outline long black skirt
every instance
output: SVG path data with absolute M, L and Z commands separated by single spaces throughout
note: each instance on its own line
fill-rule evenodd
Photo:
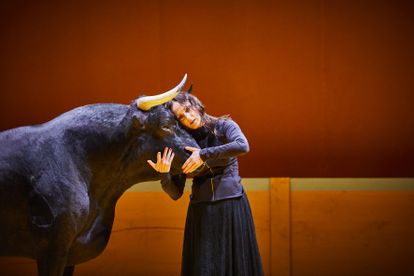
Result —
M 263 275 L 263 270 L 257 243 L 254 224 L 249 203 L 246 194 L 237 198 L 227 199 L 215 202 L 189 204 L 184 235 L 184 239 L 181 274 L 185 276 L 215 276 L 224 275 L 228 276 L 255 275 Z

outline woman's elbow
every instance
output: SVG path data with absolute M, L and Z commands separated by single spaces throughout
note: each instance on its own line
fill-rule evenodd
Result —
M 167 193 L 170 198 L 174 200 L 177 200 L 182 196 L 183 192 L 178 189 L 170 187 L 172 186 L 166 185 L 162 185 L 162 189 L 163 189 L 165 193 Z
M 249 145 L 247 141 L 243 141 L 245 142 L 240 143 L 240 148 L 241 154 L 245 154 L 249 152 L 250 150 L 250 149 Z
M 181 192 L 176 192 L 178 193 L 169 194 L 170 198 L 174 200 L 175 201 L 177 201 L 180 197 L 181 199 L 181 197 L 183 193 Z
M 243 155 L 248 153 L 250 150 L 248 145 L 244 147 L 243 146 L 241 153 L 242 155 L 243 153 Z
M 251 150 L 250 149 L 249 144 L 247 142 L 245 143 L 244 152 L 247 153 Z

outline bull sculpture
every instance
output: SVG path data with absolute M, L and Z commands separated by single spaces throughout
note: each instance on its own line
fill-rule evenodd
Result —
M 38 275 L 72 275 L 75 265 L 97 257 L 104 249 L 109 240 L 113 223 L 116 202 L 126 190 L 136 183 L 159 179 L 159 175 L 145 161 L 151 159 L 166 146 L 173 148 L 176 156 L 171 168 L 172 172 L 179 173 L 182 164 L 190 154 L 184 151 L 184 146 L 198 147 L 195 141 L 185 130 L 181 128 L 171 112 L 163 103 L 172 99 L 179 93 L 186 80 L 186 74 L 181 83 L 171 90 L 160 95 L 140 97 L 130 105 L 114 104 L 92 104 L 73 109 L 48 122 L 35 126 L 25 126 L 0 132 L 0 256 L 24 256 L 37 260 Z

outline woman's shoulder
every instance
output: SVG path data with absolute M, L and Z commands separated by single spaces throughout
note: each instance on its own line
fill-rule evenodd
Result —
M 230 128 L 240 128 L 238 124 L 231 118 L 229 117 L 221 117 L 219 118 L 218 118 L 216 126 L 217 130 L 222 131 L 224 131 Z

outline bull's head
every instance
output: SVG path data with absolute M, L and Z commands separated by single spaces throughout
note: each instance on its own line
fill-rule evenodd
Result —
M 185 146 L 200 147 L 189 133 L 185 131 L 176 119 L 171 111 L 164 103 L 168 102 L 179 94 L 186 81 L 187 75 L 185 75 L 182 81 L 174 88 L 164 93 L 153 96 L 143 96 L 138 98 L 133 104 L 136 108 L 133 116 L 135 129 L 139 129 L 141 134 L 138 137 L 139 148 L 137 154 L 141 155 L 141 160 L 151 160 L 155 161 L 157 152 L 163 152 L 164 147 L 169 147 L 173 149 L 175 156 L 171 168 L 172 174 L 182 173 L 181 167 L 184 162 L 190 155 L 185 149 Z M 154 170 L 147 164 L 141 165 L 149 170 Z

